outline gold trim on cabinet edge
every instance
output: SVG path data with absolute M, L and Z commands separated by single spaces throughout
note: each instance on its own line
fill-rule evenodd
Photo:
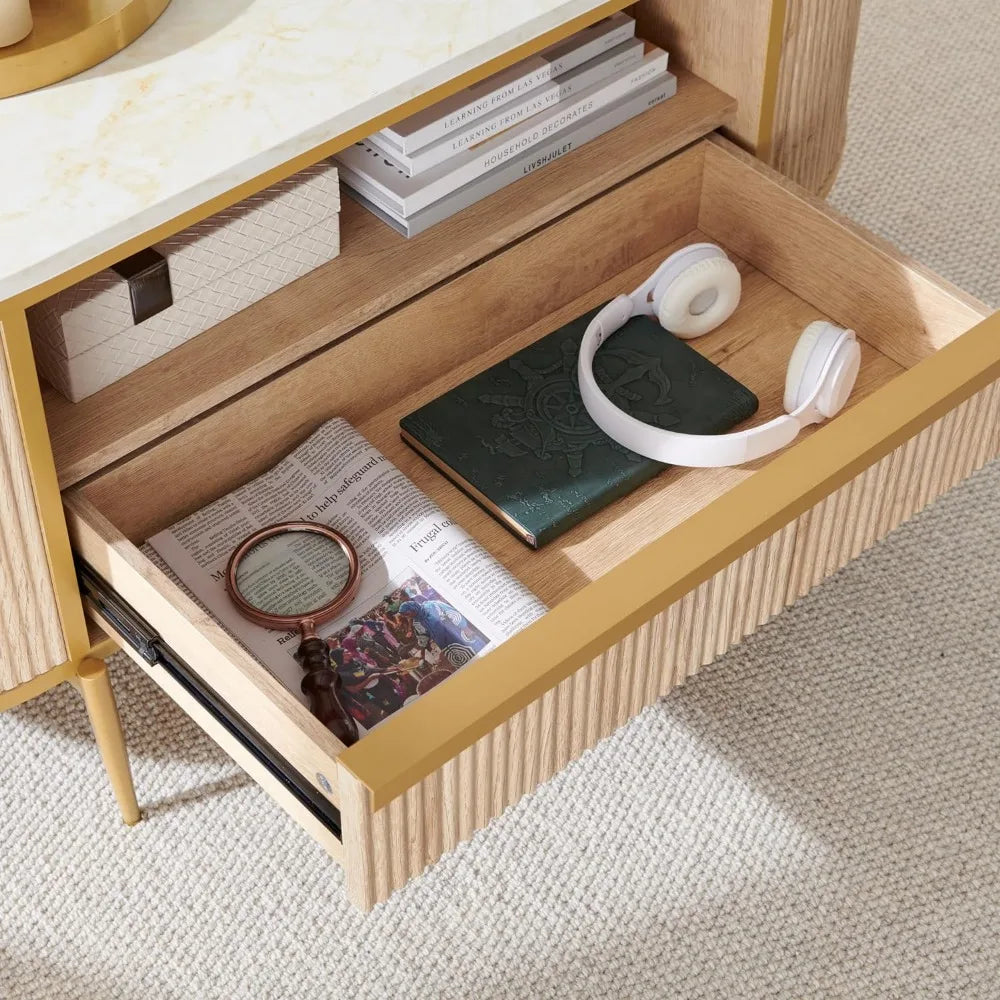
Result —
M 49 690 L 65 682 L 70 681 L 76 678 L 78 664 L 73 661 L 68 661 L 5 691 L 0 692 L 0 713 L 37 697 Z
M 755 154 L 761 161 L 770 162 L 772 153 L 774 124 L 777 107 L 777 98 L 783 52 L 788 0 L 773 0 L 769 28 L 764 77 L 762 83 L 761 101 L 758 126 L 758 135 Z

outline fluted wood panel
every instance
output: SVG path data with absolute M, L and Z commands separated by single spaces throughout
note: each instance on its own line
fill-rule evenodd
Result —
M 67 659 L 62 627 L 56 605 L 48 562 L 25 454 L 18 414 L 3 352 L 0 348 L 0 691 L 6 691 L 33 678 Z
M 862 0 L 643 0 L 634 9 L 640 33 L 670 50 L 672 62 L 686 67 L 738 99 L 738 107 L 724 131 L 743 146 L 812 192 L 826 194 L 834 181 L 846 138 L 847 101 Z
M 369 908 L 544 781 L 717 656 L 781 609 L 794 546 L 795 525 L 788 525 L 522 710 L 375 814 L 370 814 L 366 791 L 349 774 L 340 789 L 345 822 L 345 863 L 349 892 L 356 905 Z
M 726 126 L 727 134 L 752 150 L 756 149 L 761 126 L 762 100 L 766 85 L 773 0 L 676 0 L 643 0 L 630 11 L 636 16 L 638 34 L 669 50 L 672 64 L 685 67 L 737 99 L 737 107 Z
M 736 560 L 393 801 L 372 816 L 366 789 L 350 776 L 342 787 L 349 894 L 358 906 L 370 908 L 521 797 L 710 662 L 1000 452 L 1000 384 L 993 384 L 951 411 Z
M 821 582 L 1000 452 L 1000 385 L 993 384 L 951 411 L 802 515 L 797 521 L 795 544 L 785 603 L 790 604 Z
M 786 0 L 786 14 L 768 163 L 812 192 L 825 194 L 832 188 L 846 139 L 847 102 L 862 0 Z

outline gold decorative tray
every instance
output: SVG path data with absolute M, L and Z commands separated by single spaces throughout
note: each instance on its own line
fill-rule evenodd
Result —
M 32 0 L 33 30 L 22 42 L 0 49 L 0 97 L 6 97 L 43 87 L 84 71 L 123 49 L 141 35 L 167 7 L 171 0 Z

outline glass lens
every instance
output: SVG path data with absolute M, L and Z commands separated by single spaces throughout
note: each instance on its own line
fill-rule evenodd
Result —
M 343 548 L 336 540 L 315 532 L 290 530 L 264 539 L 246 552 L 236 567 L 236 586 L 245 600 L 264 614 L 306 617 L 327 605 L 342 593 L 349 578 L 350 562 Z

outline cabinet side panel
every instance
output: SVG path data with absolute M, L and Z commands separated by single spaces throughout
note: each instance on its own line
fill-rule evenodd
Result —
M 780 172 L 814 193 L 826 196 L 835 181 L 846 139 L 847 103 L 862 0 L 788 0 L 772 130 L 772 144 L 768 162 Z
M 347 866 L 352 899 L 366 908 L 383 899 L 434 860 L 620 726 L 627 719 L 689 678 L 925 506 L 1000 453 L 1000 383 L 994 383 L 962 403 L 716 574 L 452 760 L 373 815 L 367 790 L 353 778 L 357 825 L 345 843 L 357 862 Z
M 770 0 L 678 0 L 643 0 L 634 10 L 638 33 L 669 51 L 671 61 L 690 70 L 737 99 L 736 115 L 723 131 L 752 152 L 758 152 L 762 121 L 761 111 L 766 93 L 771 24 L 774 3 Z
M 33 678 L 67 659 L 61 620 L 57 608 L 45 546 L 34 495 L 16 400 L 4 350 L 0 352 L 0 691 L 6 691 Z
M 811 192 L 824 195 L 832 188 L 846 139 L 847 103 L 862 0 L 678 0 L 643 0 L 636 9 L 639 32 L 669 49 L 672 59 L 738 99 L 738 111 L 724 133 Z

